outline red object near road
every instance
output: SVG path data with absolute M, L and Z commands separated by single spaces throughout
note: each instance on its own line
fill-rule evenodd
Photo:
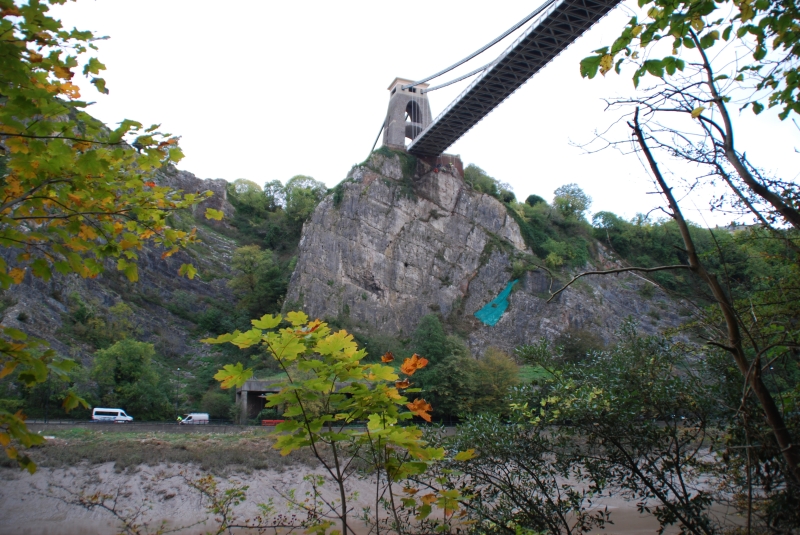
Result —
M 284 422 L 284 420 L 262 420 L 261 423 L 262 426 L 275 426 L 279 424 Z

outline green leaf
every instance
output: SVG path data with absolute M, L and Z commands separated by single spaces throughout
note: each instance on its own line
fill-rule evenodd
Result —
M 130 282 L 138 282 L 138 270 L 137 265 L 133 262 L 128 262 L 124 259 L 120 258 L 117 263 L 117 269 L 122 272 L 123 272 Z
M 730 37 L 733 27 L 733 25 L 729 25 L 723 32 L 722 37 L 723 40 L 727 41 L 731 38 Z
M 307 323 L 309 318 L 306 314 L 300 311 L 294 311 L 287 313 L 286 318 L 291 324 L 292 326 L 297 327 L 303 325 Z
M 28 338 L 27 334 L 17 329 L 9 327 L 3 327 L 3 333 L 10 338 L 14 340 L 21 341 L 25 340 Z
M 218 220 L 222 220 L 224 215 L 223 211 L 213 209 L 211 208 L 207 208 L 205 212 L 205 215 L 206 219 Z
M 469 449 L 459 453 L 455 455 L 454 460 L 459 461 L 466 461 L 471 459 L 475 457 L 475 449 Z
M 45 281 L 50 281 L 52 274 L 51 269 L 49 265 L 46 260 L 40 258 L 35 260 L 31 265 L 31 269 L 33 274 L 38 277 L 43 279 Z
M 282 316 L 280 314 L 275 316 L 267 314 L 256 320 L 251 320 L 251 324 L 255 327 L 259 329 L 265 330 L 272 329 L 278 326 L 282 320 Z
M 244 369 L 242 363 L 238 363 L 235 365 L 229 364 L 225 366 L 214 375 L 214 378 L 221 383 L 221 388 L 226 389 L 234 387 L 240 387 L 253 376 L 253 369 Z
M 178 272 L 180 276 L 185 276 L 191 280 L 196 276 L 198 272 L 196 268 L 191 264 L 182 264 Z
M 238 330 L 233 333 L 221 335 L 215 338 L 208 338 L 200 340 L 202 343 L 213 344 L 220 344 L 230 342 L 241 333 Z
M 758 102 L 753 102 L 752 105 L 753 112 L 757 115 L 761 113 L 764 109 L 764 105 Z
M 599 55 L 591 56 L 584 58 L 580 61 L 580 73 L 583 78 L 593 79 L 596 75 L 600 66 L 600 63 L 603 56 Z

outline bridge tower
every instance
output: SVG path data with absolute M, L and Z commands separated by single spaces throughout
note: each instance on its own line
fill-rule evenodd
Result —
M 390 98 L 384 131 L 383 144 L 393 149 L 405 150 L 406 146 L 405 139 L 408 138 L 412 140 L 433 121 L 427 96 L 424 91 L 429 85 L 424 83 L 405 89 L 401 87 L 414 81 L 397 77 L 389 86 Z

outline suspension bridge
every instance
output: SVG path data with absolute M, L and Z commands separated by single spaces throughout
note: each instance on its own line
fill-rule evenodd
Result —
M 453 65 L 429 77 L 415 81 L 398 78 L 388 87 L 391 92 L 389 107 L 381 131 L 384 135 L 384 145 L 403 150 L 420 157 L 437 157 L 577 39 L 618 4 L 622 0 L 547 0 L 544 4 L 494 40 Z M 432 87 L 426 83 L 451 71 L 483 53 L 531 21 L 530 25 L 506 50 L 490 63 L 448 82 Z M 476 79 L 433 120 L 431 116 L 427 93 L 477 75 Z M 404 145 L 407 138 L 411 140 L 410 144 Z

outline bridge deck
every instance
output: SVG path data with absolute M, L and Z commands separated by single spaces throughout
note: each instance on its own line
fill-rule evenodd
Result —
M 566 48 L 622 0 L 555 0 L 539 17 L 499 58 L 446 108 L 408 147 L 408 152 L 418 156 L 438 156 Z

